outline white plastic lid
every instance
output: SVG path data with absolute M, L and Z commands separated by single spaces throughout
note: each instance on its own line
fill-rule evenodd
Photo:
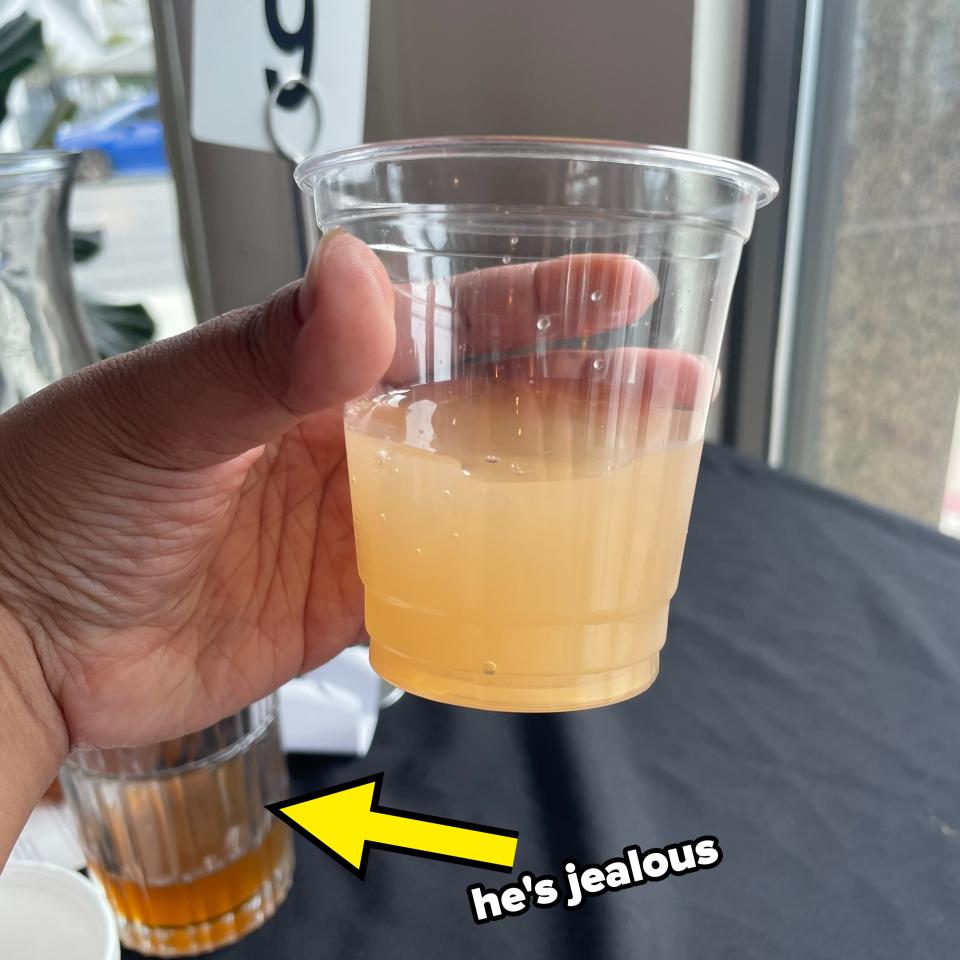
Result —
M 0 875 L 0 957 L 38 960 L 120 960 L 120 948 L 116 923 L 108 904 L 94 884 L 79 873 L 50 864 L 22 861 L 8 864 Z

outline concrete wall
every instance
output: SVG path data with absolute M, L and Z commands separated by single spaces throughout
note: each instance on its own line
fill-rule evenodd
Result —
M 804 471 L 835 488 L 934 525 L 939 519 L 960 386 L 960 4 L 955 0 L 860 0 L 854 48 L 854 70 L 847 130 L 848 153 L 823 349 L 822 391 L 815 458 Z

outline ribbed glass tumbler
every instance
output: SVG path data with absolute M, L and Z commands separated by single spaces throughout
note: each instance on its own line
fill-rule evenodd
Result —
M 286 797 L 289 778 L 279 740 L 276 697 L 266 698 L 200 732 L 149 747 L 74 751 L 60 774 L 77 821 L 90 872 L 101 885 L 116 914 L 123 945 L 152 956 L 188 956 L 230 944 L 265 923 L 284 900 L 291 885 L 294 862 L 290 831 L 266 811 L 263 805 Z

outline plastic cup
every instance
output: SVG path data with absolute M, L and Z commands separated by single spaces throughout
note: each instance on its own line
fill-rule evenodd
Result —
M 592 141 L 468 138 L 373 144 L 305 160 L 296 170 L 297 184 L 313 194 L 319 227 L 345 229 L 375 250 L 395 286 L 396 350 L 379 385 L 345 407 L 345 431 L 356 542 L 373 666 L 384 678 L 410 692 L 444 702 L 498 710 L 547 711 L 578 709 L 619 701 L 645 690 L 657 676 L 671 598 L 676 588 L 721 340 L 742 246 L 751 232 L 756 209 L 776 196 L 777 185 L 767 174 L 741 163 L 679 150 Z

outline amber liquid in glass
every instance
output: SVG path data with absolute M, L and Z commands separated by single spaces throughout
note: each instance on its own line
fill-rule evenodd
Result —
M 235 939 L 260 923 L 253 914 L 246 915 L 239 909 L 256 895 L 274 875 L 289 856 L 290 831 L 278 822 L 270 827 L 260 846 L 233 861 L 189 881 L 164 884 L 140 883 L 115 876 L 96 864 L 88 864 L 90 871 L 100 883 L 114 911 L 125 920 L 148 927 L 175 928 L 198 924 L 211 924 L 213 938 L 218 941 Z M 194 934 L 178 936 L 176 929 L 168 929 L 164 942 L 174 950 L 189 949 Z
M 275 724 L 259 736 L 240 743 L 211 760 L 202 759 L 177 769 L 139 778 L 87 778 L 73 784 L 86 815 L 81 819 L 89 870 L 99 883 L 116 913 L 123 944 L 149 955 L 170 956 L 196 954 L 229 944 L 263 923 L 284 899 L 293 877 L 292 832 L 265 810 L 262 783 L 285 784 L 285 769 Z

